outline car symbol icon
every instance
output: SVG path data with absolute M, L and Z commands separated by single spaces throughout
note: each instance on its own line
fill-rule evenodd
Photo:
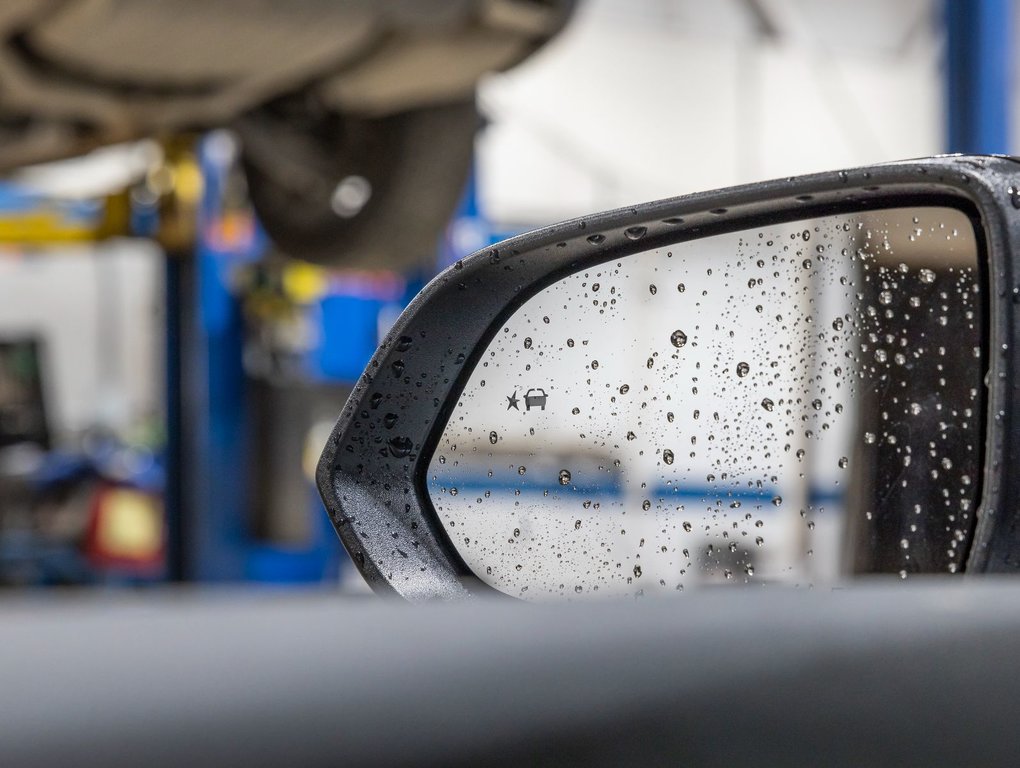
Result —
M 544 412 L 547 400 L 547 396 L 544 389 L 538 388 L 530 389 L 525 393 L 525 400 L 526 410 L 530 411 L 532 407 L 540 407 Z

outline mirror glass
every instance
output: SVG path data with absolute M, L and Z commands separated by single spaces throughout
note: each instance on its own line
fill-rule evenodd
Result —
M 498 331 L 474 368 L 431 460 L 427 484 L 433 505 L 454 547 L 475 575 L 499 591 L 529 599 L 671 592 L 715 584 L 824 586 L 856 573 L 958 572 L 963 569 L 979 493 L 984 365 L 982 300 L 978 247 L 971 219 L 956 209 L 925 207 L 831 216 L 692 240 L 607 262 L 555 282 L 523 304 Z

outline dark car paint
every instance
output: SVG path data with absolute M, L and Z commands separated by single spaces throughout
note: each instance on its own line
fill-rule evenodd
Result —
M 508 601 L 412 606 L 376 599 L 338 599 L 337 595 L 163 595 L 6 603 L 0 675 L 0 752 L 5 766 L 439 766 L 780 766 L 1015 766 L 1020 747 L 1016 716 L 1020 692 L 1020 582 L 966 583 L 947 579 L 916 583 L 874 584 L 841 591 L 711 590 L 671 600 L 542 607 Z

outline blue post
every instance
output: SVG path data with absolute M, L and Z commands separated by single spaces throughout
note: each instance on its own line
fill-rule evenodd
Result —
M 238 253 L 228 252 L 232 246 L 216 242 L 210 233 L 222 209 L 223 188 L 229 169 L 227 161 L 212 149 L 210 136 L 199 142 L 198 156 L 204 182 L 201 206 L 198 216 L 198 236 L 184 289 L 191 308 L 181 329 L 183 350 L 181 361 L 182 467 L 185 478 L 183 492 L 188 515 L 186 562 L 189 579 L 201 581 L 238 581 L 244 579 L 250 535 L 247 516 L 249 484 L 248 475 L 246 392 L 243 362 L 243 319 L 240 303 L 230 290 L 228 272 Z
M 1011 32 L 1013 21 L 1013 0 L 945 0 L 945 19 L 947 36 L 946 89 L 947 133 L 947 151 L 969 153 L 1005 153 L 1009 152 L 1011 81 Z

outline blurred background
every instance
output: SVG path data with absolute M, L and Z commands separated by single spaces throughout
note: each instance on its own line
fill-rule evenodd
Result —
M 0 584 L 11 588 L 53 585 L 139 586 L 173 581 L 313 584 L 353 591 L 364 589 L 334 534 L 312 483 L 313 464 L 346 397 L 389 325 L 427 280 L 456 259 L 512 234 L 583 213 L 732 184 L 951 151 L 1008 152 L 1017 145 L 1012 42 L 1020 10 L 1011 0 L 461 0 L 295 0 L 277 5 L 249 0 L 8 0 L 0 8 Z

